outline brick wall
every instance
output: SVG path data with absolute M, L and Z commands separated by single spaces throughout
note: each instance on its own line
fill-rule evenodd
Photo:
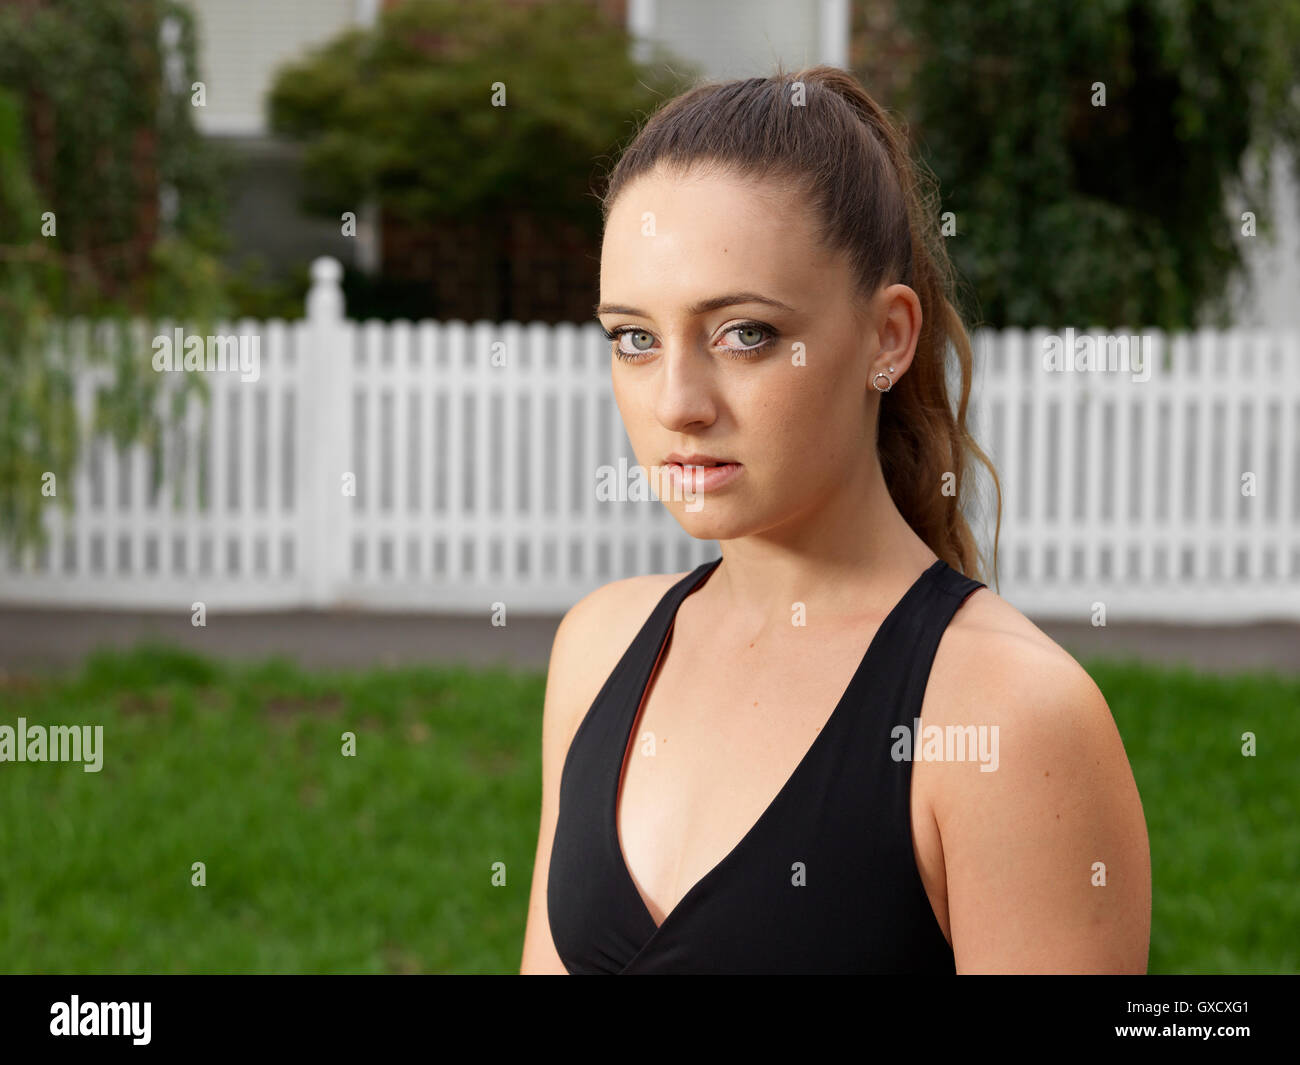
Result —
M 119 149 L 128 155 L 135 182 L 135 201 L 130 207 L 133 221 L 128 238 L 114 240 L 107 230 L 113 219 L 96 206 L 62 201 L 69 191 L 58 184 L 59 141 L 73 135 L 71 126 L 60 130 L 55 104 L 35 87 L 17 93 L 22 107 L 31 176 L 44 201 L 41 209 L 80 213 L 77 226 L 60 219 L 56 250 L 71 257 L 70 262 L 78 271 L 88 271 L 105 295 L 118 298 L 129 292 L 132 283 L 149 272 L 151 252 L 159 229 L 158 202 L 159 180 L 157 130 L 149 124 L 121 133 L 130 139 L 120 146 L 106 141 L 100 145 L 100 154 Z M 159 29 L 148 8 L 133 9 L 135 38 L 131 47 L 154 53 Z M 159 72 L 156 64 L 144 68 L 153 72 L 147 81 L 138 78 L 131 90 L 155 103 L 159 92 Z M 15 7 L 26 17 L 48 4 L 48 0 L 0 0 L 0 6 Z
M 382 232 L 383 268 L 385 276 L 428 283 L 429 316 L 440 319 L 589 322 L 598 296 L 599 236 L 585 234 L 573 225 L 539 221 L 519 212 L 509 215 L 495 233 L 473 223 L 451 223 L 417 228 L 385 218 Z

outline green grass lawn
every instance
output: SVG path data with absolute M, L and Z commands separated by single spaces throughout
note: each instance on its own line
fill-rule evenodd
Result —
M 0 724 L 103 724 L 104 768 L 93 774 L 74 763 L 0 763 L 0 972 L 513 972 L 518 966 L 536 838 L 540 780 L 539 748 L 544 676 L 500 671 L 417 669 L 321 674 L 279 663 L 233 668 L 165 649 L 143 649 L 126 656 L 97 656 L 76 677 L 0 680 Z M 1221 679 L 1138 666 L 1088 663 L 1116 715 L 1141 791 L 1151 836 L 1154 885 L 1151 972 L 1295 972 L 1300 969 L 1300 826 L 1296 814 L 1300 680 L 1254 675 Z M 1257 734 L 1258 756 L 1239 753 L 1245 730 Z M 341 756 L 343 732 L 356 733 L 356 757 Z M 192 862 L 206 865 L 206 887 L 191 886 Z M 493 863 L 504 863 L 506 883 L 493 885 Z

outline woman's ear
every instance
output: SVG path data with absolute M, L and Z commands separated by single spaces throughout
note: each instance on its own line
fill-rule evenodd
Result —
M 903 284 L 893 284 L 882 289 L 876 296 L 877 334 L 881 348 L 870 365 L 870 373 L 887 372 L 895 383 L 905 374 L 914 356 L 921 330 L 922 314 L 919 298 L 913 289 Z

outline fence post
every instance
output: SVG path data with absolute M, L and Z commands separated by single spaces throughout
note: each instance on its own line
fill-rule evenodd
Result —
M 301 434 L 300 462 L 301 508 L 300 543 L 306 605 L 319 609 L 337 605 L 347 573 L 348 508 L 342 492 L 342 476 L 346 469 L 351 423 L 347 400 L 352 370 L 344 312 L 344 297 L 339 282 L 343 271 L 337 259 L 322 256 L 311 263 L 312 284 L 306 303 L 307 345 L 298 358 Z

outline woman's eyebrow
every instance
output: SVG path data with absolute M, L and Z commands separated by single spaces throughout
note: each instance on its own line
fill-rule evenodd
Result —
M 698 302 L 688 308 L 689 315 L 697 315 L 732 305 L 747 303 L 761 303 L 792 313 L 793 308 L 778 300 L 755 293 L 747 293 L 741 292 L 721 295 Z M 595 309 L 595 314 L 625 314 L 643 317 L 651 317 L 647 312 L 621 304 L 601 303 Z

